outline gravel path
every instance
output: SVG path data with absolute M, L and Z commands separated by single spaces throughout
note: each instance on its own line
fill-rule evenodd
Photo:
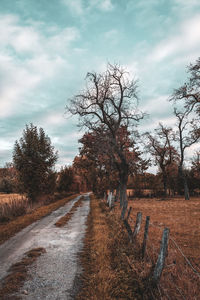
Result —
M 88 194 L 83 201 L 83 205 L 79 207 L 68 224 L 63 227 L 59 228 L 54 225 L 57 220 L 68 212 L 79 197 L 72 200 L 64 206 L 60 208 L 41 220 L 29 226 L 1 246 L 0 249 L 1 264 L 0 269 L 1 278 L 5 276 L 6 272 L 10 265 L 20 260 L 24 253 L 32 248 L 43 247 L 46 249 L 47 253 L 41 255 L 33 266 L 31 266 L 29 270 L 30 280 L 26 281 L 20 292 L 22 299 L 34 300 L 39 299 L 49 299 L 56 300 L 73 299 L 75 284 L 74 284 L 76 276 L 81 272 L 81 268 L 78 262 L 77 255 L 83 245 L 83 239 L 86 227 L 85 224 L 89 210 L 89 204 L 90 200 Z

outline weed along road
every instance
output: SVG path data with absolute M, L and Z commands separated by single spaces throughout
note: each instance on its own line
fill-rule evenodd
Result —
M 80 202 L 80 195 L 63 206 L 42 219 L 30 225 L 0 246 L 0 281 L 8 274 L 8 270 L 10 266 L 20 261 L 26 252 L 35 248 L 43 247 L 46 251 L 28 268 L 28 273 L 25 282 L 16 295 L 24 299 L 53 299 L 72 299 L 76 289 L 76 279 L 82 270 L 78 260 L 78 253 L 81 251 L 86 228 L 86 221 L 90 207 L 90 199 L 87 193 Z M 68 213 L 70 214 L 68 221 L 61 226 L 54 225 Z M 76 205 L 74 210 L 73 207 L 79 201 L 81 205 Z

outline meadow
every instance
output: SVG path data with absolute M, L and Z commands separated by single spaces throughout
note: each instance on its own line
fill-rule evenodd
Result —
M 137 212 L 142 212 L 143 218 L 141 229 L 136 241 L 139 246 L 142 245 L 144 230 L 146 216 L 150 216 L 149 234 L 147 244 L 146 264 L 144 265 L 145 269 L 150 271 L 155 264 L 158 256 L 163 229 L 167 227 L 170 229 L 168 253 L 164 270 L 161 278 L 159 287 L 160 289 L 161 299 L 190 299 L 198 299 L 200 274 L 200 230 L 200 198 L 192 198 L 188 201 L 182 198 L 159 199 L 146 199 L 148 198 L 130 200 L 128 206 L 132 208 L 131 214 L 129 220 L 132 229 L 134 228 Z M 114 209 L 119 210 L 119 206 Z

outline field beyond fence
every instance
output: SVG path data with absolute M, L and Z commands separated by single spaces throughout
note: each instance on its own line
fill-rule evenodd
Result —
M 141 262 L 138 272 L 146 274 L 152 274 L 156 264 L 160 250 L 163 229 L 167 227 L 170 230 L 169 235 L 168 249 L 164 267 L 158 286 L 159 299 L 199 299 L 200 289 L 200 229 L 200 198 L 192 198 L 189 202 L 182 198 L 162 199 L 145 199 L 139 199 L 129 200 L 128 208 L 132 207 L 128 222 L 133 232 L 134 230 L 138 212 L 142 212 L 142 221 L 140 230 L 133 242 L 133 247 L 137 244 L 137 248 L 142 250 L 145 226 L 145 222 L 146 216 L 150 216 L 149 228 L 146 251 L 144 259 L 142 259 L 142 254 L 139 254 Z M 115 203 L 114 211 L 120 216 L 120 210 L 119 203 Z

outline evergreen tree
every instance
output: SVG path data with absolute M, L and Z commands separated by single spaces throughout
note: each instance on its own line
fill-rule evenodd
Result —
M 23 192 L 27 193 L 28 197 L 31 201 L 35 201 L 37 196 L 45 192 L 48 181 L 58 156 L 51 144 L 51 139 L 47 136 L 42 128 L 38 128 L 31 123 L 29 126 L 27 125 L 23 132 L 23 136 L 19 139 L 21 140 L 15 142 L 13 154 L 13 159 L 14 165 L 18 173 L 19 181 L 21 188 Z

